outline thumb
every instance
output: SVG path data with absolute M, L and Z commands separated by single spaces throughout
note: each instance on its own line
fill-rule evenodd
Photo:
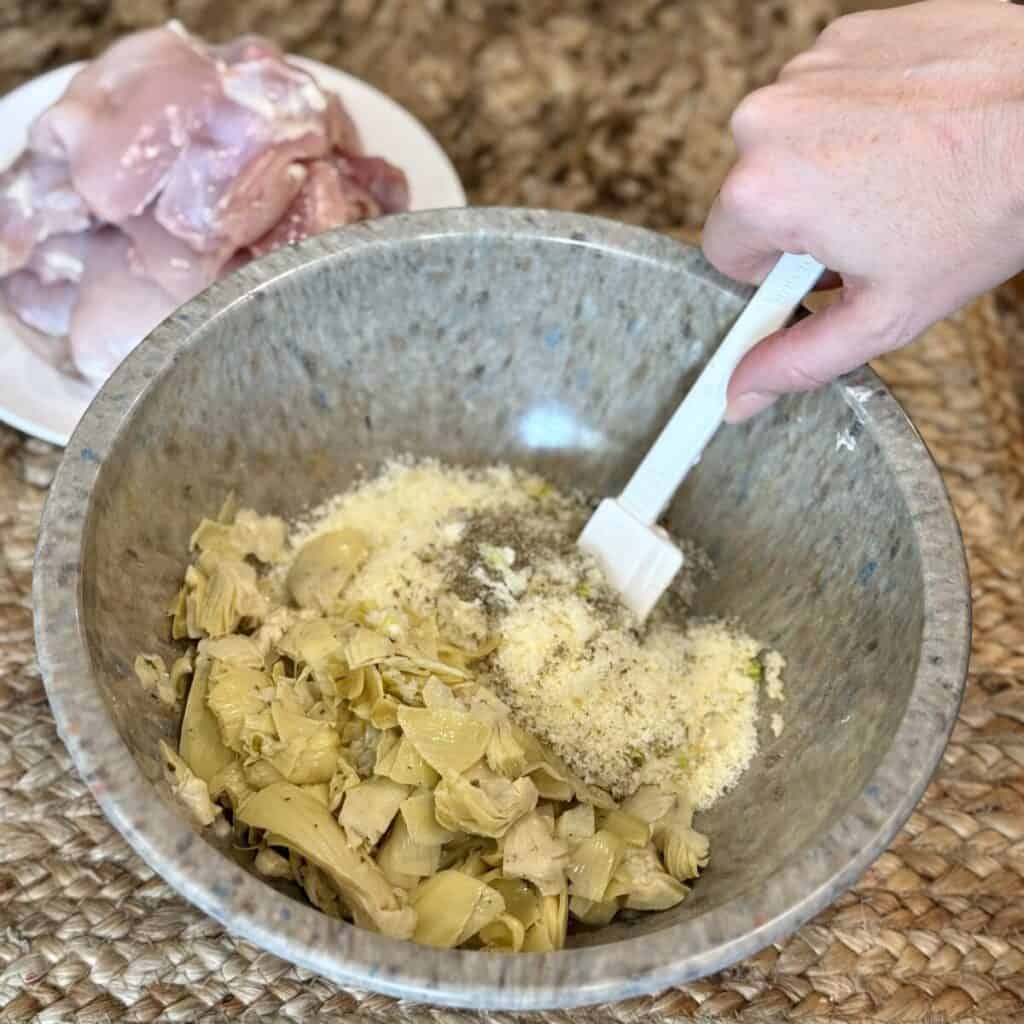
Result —
M 847 288 L 830 305 L 793 326 L 776 332 L 757 344 L 744 358 L 734 373 L 729 384 L 727 422 L 737 423 L 770 406 L 781 394 L 814 390 L 882 353 L 894 349 L 911 340 L 900 305 L 876 290 L 855 290 Z

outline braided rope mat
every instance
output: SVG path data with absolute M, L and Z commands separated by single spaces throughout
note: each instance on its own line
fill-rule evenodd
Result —
M 92 53 L 117 33 L 175 16 L 215 39 L 249 29 L 272 34 L 289 48 L 345 67 L 385 88 L 425 120 L 453 156 L 476 202 L 543 205 L 598 212 L 692 238 L 731 156 L 724 125 L 737 98 L 765 81 L 846 5 L 839 0 L 511 0 L 261 0 L 5 0 L 0 11 L 0 90 L 41 69 Z M 880 361 L 879 368 L 909 409 L 941 465 L 964 529 L 973 579 L 975 638 L 970 687 L 950 746 L 929 791 L 899 837 L 851 893 L 789 940 L 720 975 L 655 997 L 609 1007 L 533 1016 L 539 1021 L 904 1022 L 995 1024 L 1024 1020 L 1024 430 L 1018 385 L 1023 368 L 1009 343 L 1023 340 L 1024 284 L 985 298 L 931 332 L 926 342 Z M 340 989 L 232 938 L 182 901 L 131 852 L 92 802 L 56 736 L 34 660 L 30 606 L 31 561 L 37 520 L 59 453 L 0 427 L 0 1021 L 210 1021 L 229 1020 L 476 1021 L 480 1015 L 431 1010 Z

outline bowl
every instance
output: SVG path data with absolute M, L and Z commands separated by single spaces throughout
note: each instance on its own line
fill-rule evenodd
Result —
M 748 425 L 722 429 L 668 512 L 672 527 L 709 552 L 719 571 L 697 594 L 696 612 L 733 616 L 788 658 L 785 728 L 779 738 L 763 728 L 760 752 L 739 785 L 698 821 L 712 839 L 712 862 L 686 902 L 672 910 L 574 936 L 564 952 L 512 956 L 423 948 L 350 927 L 270 887 L 186 823 L 161 783 L 158 740 L 175 740 L 178 722 L 143 693 L 130 668 L 138 650 L 172 654 L 165 611 L 183 573 L 191 528 L 234 488 L 242 504 L 288 517 L 325 498 L 398 453 L 428 455 L 467 465 L 504 461 L 538 470 L 558 484 L 604 496 L 621 486 L 749 294 L 711 270 L 697 251 L 643 230 L 576 215 L 533 211 L 464 210 L 405 215 L 353 226 L 272 254 L 212 287 L 160 326 L 109 379 L 74 433 L 48 498 L 39 541 L 34 589 L 39 658 L 60 734 L 106 814 L 145 860 L 184 896 L 248 941 L 345 985 L 445 1005 L 527 1009 L 577 1005 L 647 993 L 722 969 L 792 931 L 849 887 L 891 840 L 926 788 L 958 712 L 969 649 L 969 592 L 961 537 L 947 495 L 922 440 L 878 377 L 863 369 L 819 392 L 788 398 Z

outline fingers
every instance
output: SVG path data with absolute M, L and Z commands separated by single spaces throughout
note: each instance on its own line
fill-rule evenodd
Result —
M 734 279 L 754 284 L 760 283 L 783 252 L 811 252 L 804 237 L 806 220 L 799 212 L 802 194 L 809 186 L 806 169 L 795 166 L 782 152 L 765 147 L 748 156 L 742 157 L 726 178 L 707 218 L 702 237 L 702 246 L 707 259 L 722 273 Z
M 845 291 L 832 305 L 794 326 L 771 335 L 755 347 L 740 364 L 730 381 L 727 420 L 736 424 L 771 405 L 781 394 L 812 390 L 857 367 L 880 354 L 909 342 L 913 335 L 898 303 L 874 291 Z
M 759 285 L 780 256 L 780 251 L 763 236 L 725 209 L 720 195 L 714 203 L 705 224 L 702 236 L 702 247 L 707 260 L 720 272 L 735 280 Z
M 836 64 L 836 58 L 833 52 L 819 45 L 813 49 L 802 52 L 782 66 L 777 78 L 778 83 L 785 83 L 797 78 L 833 68 Z

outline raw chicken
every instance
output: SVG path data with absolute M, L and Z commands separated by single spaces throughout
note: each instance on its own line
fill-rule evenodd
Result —
M 0 176 L 0 276 L 12 273 L 27 264 L 35 247 L 53 234 L 83 230 L 90 225 L 89 211 L 71 186 L 67 164 L 27 152 Z
M 274 228 L 250 247 L 253 254 L 259 256 L 284 244 L 289 244 L 343 225 L 406 209 L 409 201 L 408 187 L 404 174 L 386 161 L 376 158 L 336 153 L 325 159 L 314 161 L 308 165 L 308 178 L 289 208 Z
M 254 35 L 244 35 L 223 45 L 210 47 L 210 51 L 218 58 L 228 64 L 234 64 L 239 62 L 265 58 L 272 58 L 283 59 L 283 54 L 279 47 L 269 39 Z
M 310 146 L 301 141 L 273 143 L 259 136 L 252 126 L 253 117 L 228 108 L 205 137 L 192 141 L 186 159 L 177 163 L 155 208 L 156 219 L 165 229 L 199 251 L 235 250 L 265 233 L 282 215 L 302 187 L 306 174 L 298 160 L 323 150 L 322 145 Z
M 249 35 L 222 46 L 208 46 L 174 23 L 123 38 L 74 77 L 62 98 L 39 117 L 29 132 L 29 150 L 0 176 L 0 296 L 24 324 L 53 337 L 70 336 L 70 354 L 79 373 L 98 384 L 148 332 L 172 311 L 224 274 L 277 247 L 353 221 L 406 209 L 410 198 L 404 173 L 385 160 L 365 154 L 356 128 L 338 96 L 324 92 L 310 75 L 287 60 L 271 41 Z
M 352 154 L 348 154 L 344 160 L 348 165 L 348 174 L 359 184 L 369 191 L 384 213 L 396 213 L 407 209 L 409 204 L 409 192 L 407 180 L 403 172 L 383 159 L 376 157 L 366 157 Z
M 88 233 L 82 232 L 71 234 L 58 234 L 50 237 L 35 248 L 25 266 L 25 270 L 33 272 L 45 285 L 60 282 L 77 283 L 82 276 Z
M 70 341 L 68 336 L 53 336 L 31 327 L 24 322 L 10 310 L 6 308 L 2 283 L 0 283 L 0 322 L 4 324 L 9 335 L 18 340 L 40 360 L 69 378 L 61 383 L 73 393 L 78 392 L 86 401 L 95 390 L 95 385 L 79 374 L 73 363 L 70 353 Z
M 227 244 L 208 252 L 198 252 L 183 241 L 170 233 L 157 221 L 151 208 L 139 216 L 124 220 L 120 226 L 133 243 L 137 262 L 148 275 L 179 303 L 184 303 L 215 281 L 232 255 L 233 247 Z
M 71 317 L 70 328 L 72 358 L 79 372 L 92 381 L 104 381 L 137 343 L 175 310 L 177 303 L 154 282 L 140 273 L 136 267 L 130 239 L 118 229 L 106 226 L 92 234 L 87 245 L 84 271 Z
M 51 156 L 62 155 L 69 163 L 73 185 L 99 220 L 115 223 L 140 212 L 159 193 L 192 134 L 205 124 L 208 110 L 221 93 L 217 64 L 199 43 L 180 28 L 173 26 L 133 34 L 118 42 L 74 77 L 63 97 L 39 118 L 30 132 L 30 146 Z
M 379 215 L 381 209 L 371 193 L 349 173 L 348 161 L 341 157 L 333 159 L 317 160 L 309 165 L 307 179 L 285 214 L 270 231 L 250 247 L 254 256 L 262 255 L 282 245 L 292 243 L 333 228 Z
M 35 248 L 24 268 L 0 280 L 0 299 L 20 321 L 19 325 L 10 324 L 24 343 L 49 364 L 65 372 L 74 368 L 70 358 L 70 346 L 66 339 L 70 326 L 71 315 L 77 296 L 77 284 L 83 272 L 85 251 L 89 232 L 53 235 Z
M 221 72 L 222 97 L 213 105 L 201 131 L 194 134 L 181 159 L 172 171 L 156 207 L 156 218 L 167 230 L 205 252 L 227 244 L 237 249 L 260 237 L 277 222 L 300 190 L 306 175 L 297 161 L 325 156 L 329 149 L 327 99 L 311 77 L 278 59 L 260 58 L 227 66 Z
M 82 276 L 89 232 L 62 234 L 51 236 L 35 248 L 24 268 L 0 280 L 0 292 L 9 309 L 16 314 L 23 323 L 41 332 L 54 336 L 66 335 L 69 331 L 71 314 L 77 295 L 77 284 Z
M 0 294 L 10 310 L 25 324 L 45 334 L 56 336 L 66 335 L 69 331 L 72 312 L 77 294 L 77 286 L 66 281 L 43 282 L 35 273 L 28 270 L 20 270 L 0 281 Z
M 333 149 L 353 155 L 361 155 L 363 151 L 362 143 L 355 124 L 337 95 L 333 93 L 327 93 L 327 119 L 329 140 Z

